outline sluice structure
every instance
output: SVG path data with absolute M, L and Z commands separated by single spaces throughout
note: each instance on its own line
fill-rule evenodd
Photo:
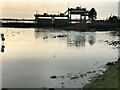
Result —
M 37 26 L 46 26 L 61 27 L 67 27 L 73 23 L 73 22 L 78 23 L 86 23 L 86 22 L 89 18 L 89 12 L 91 11 L 86 10 L 86 8 L 77 7 L 75 8 L 69 8 L 63 13 L 57 14 L 59 15 L 54 14 L 50 14 L 46 13 L 42 14 L 37 14 L 33 15 L 35 16 L 35 22 Z M 79 19 L 72 18 L 72 16 L 74 16 L 75 15 L 79 16 Z
M 38 28 L 60 28 L 70 30 L 86 31 L 93 30 L 91 31 L 96 30 L 107 30 L 114 29 L 118 30 L 120 29 L 115 29 L 120 27 L 120 20 L 118 20 L 114 17 L 112 17 L 114 18 L 107 21 L 99 20 L 95 20 L 97 16 L 97 12 L 96 12 L 95 8 L 90 8 L 92 9 L 88 10 L 85 8 L 80 7 L 70 8 L 68 7 L 66 11 L 62 13 L 56 14 L 43 13 L 43 14 L 36 13 L 34 16 L 36 18 L 32 19 L 17 19 L 7 18 L 9 19 L 4 18 L 0 19 L 0 27 L 7 27 L 24 28 L 33 28 L 31 27 Z M 115 20 L 113 19 L 115 18 Z
M 53 27 L 58 28 L 56 27 L 60 28 L 73 29 L 79 28 L 77 29 L 81 28 L 79 29 L 84 29 L 85 26 L 86 28 L 87 23 L 86 25 L 87 21 L 91 21 L 91 23 L 94 19 L 95 21 L 96 13 L 96 12 L 94 8 L 93 8 L 89 11 L 85 8 L 80 7 L 72 8 L 67 7 L 69 8 L 63 13 L 55 14 L 50 14 L 46 13 L 40 14 L 37 13 L 34 15 L 35 19 L 3 19 L 5 18 L 1 19 L 0 20 L 0 25 L 2 25 L 2 27 L 14 27 L 23 28 L 38 27 L 38 28 L 41 27 L 51 27 L 55 28 Z

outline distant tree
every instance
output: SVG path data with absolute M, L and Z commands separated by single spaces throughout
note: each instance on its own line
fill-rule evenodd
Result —
M 118 17 L 116 16 L 110 16 L 109 19 L 109 21 L 113 22 L 118 21 Z
M 96 8 L 92 8 L 90 11 L 88 16 L 91 21 L 93 22 L 97 17 L 97 13 L 95 9 Z

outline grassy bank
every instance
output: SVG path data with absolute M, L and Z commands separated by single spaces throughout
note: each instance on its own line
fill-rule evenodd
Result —
M 108 70 L 102 75 L 97 77 L 96 79 L 92 80 L 91 84 L 86 85 L 85 88 L 118 88 L 119 73 L 118 75 L 119 66 L 118 68 L 119 65 L 117 61 L 114 65 L 109 66 Z

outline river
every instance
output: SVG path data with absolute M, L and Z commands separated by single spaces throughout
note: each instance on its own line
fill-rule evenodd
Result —
M 118 40 L 117 32 L 111 31 L 97 32 L 99 31 L 93 32 L 83 32 L 71 30 L 67 30 L 48 28 L 38 28 L 40 29 L 32 28 L 0 28 L 0 32 L 5 34 L 5 41 L 1 41 L 1 52 L 0 57 L 1 59 L 0 64 L 1 74 L 0 72 L 1 80 L 1 84 L 3 88 L 81 88 L 87 83 L 89 83 L 91 77 L 95 76 L 96 74 L 101 73 L 101 69 L 106 69 L 102 67 L 108 62 L 112 61 L 116 61 L 118 58 L 118 48 L 109 45 L 105 42 L 106 40 L 110 41 L 114 40 Z

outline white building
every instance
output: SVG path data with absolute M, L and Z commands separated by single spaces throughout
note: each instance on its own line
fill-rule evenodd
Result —
M 120 0 L 118 3 L 118 17 L 120 17 Z

